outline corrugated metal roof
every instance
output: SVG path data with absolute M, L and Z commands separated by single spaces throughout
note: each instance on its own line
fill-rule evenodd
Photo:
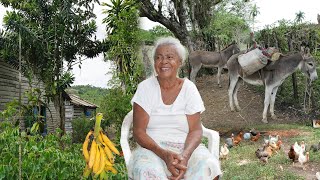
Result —
M 97 108 L 98 106 L 94 104 L 84 100 L 77 96 L 73 94 L 68 94 L 71 99 L 71 103 L 75 105 L 84 106 L 93 108 Z

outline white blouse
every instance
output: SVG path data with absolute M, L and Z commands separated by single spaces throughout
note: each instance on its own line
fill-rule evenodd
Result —
M 194 83 L 189 80 L 190 79 L 185 78 L 181 89 L 175 101 L 170 105 L 164 104 L 162 99 L 160 86 L 157 78 L 154 76 L 145 80 L 139 84 L 136 92 L 131 102 L 132 104 L 135 103 L 142 107 L 149 116 L 149 122 L 146 131 L 148 135 L 152 138 L 158 143 L 161 141 L 167 141 L 171 142 L 184 143 L 187 135 L 189 131 L 189 128 L 186 115 L 190 115 L 194 114 L 198 112 L 202 113 L 205 109 L 204 105 L 199 92 L 196 87 Z

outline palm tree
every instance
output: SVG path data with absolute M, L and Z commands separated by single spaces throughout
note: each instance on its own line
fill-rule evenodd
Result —
M 254 28 L 255 18 L 259 13 L 260 15 L 259 9 L 260 8 L 256 6 L 256 5 L 255 3 L 250 12 L 250 14 L 251 18 L 252 16 L 252 24 L 253 28 L 252 26 L 252 30 L 254 33 Z
M 305 16 L 305 13 L 301 11 L 300 11 L 296 13 L 295 22 L 300 23 L 304 20 Z

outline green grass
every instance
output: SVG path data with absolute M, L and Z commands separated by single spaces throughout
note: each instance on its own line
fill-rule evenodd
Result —
M 275 130 L 279 131 L 284 130 L 289 130 L 293 129 L 302 132 L 300 135 L 292 137 L 282 137 L 283 145 L 282 150 L 278 154 L 274 154 L 268 161 L 269 162 L 265 164 L 259 161 L 255 155 L 255 151 L 260 147 L 262 147 L 263 141 L 263 137 L 261 137 L 259 141 L 254 143 L 249 141 L 242 141 L 240 145 L 236 147 L 230 148 L 229 156 L 227 160 L 221 160 L 221 167 L 223 171 L 223 179 L 227 180 L 266 179 L 298 179 L 304 179 L 306 178 L 292 171 L 288 170 L 287 166 L 288 167 L 292 166 L 292 161 L 289 160 L 287 155 L 290 145 L 294 143 L 295 141 L 299 142 L 303 140 L 305 141 L 307 146 L 307 150 L 309 150 L 311 144 L 315 144 L 319 142 L 320 138 L 320 129 L 315 129 L 309 126 L 297 125 L 279 124 L 281 125 L 263 125 L 255 126 L 254 128 L 259 131 L 270 131 Z M 317 153 L 310 152 L 310 161 L 309 163 L 320 164 L 320 152 L 315 152 Z M 225 140 L 221 138 L 221 146 Z

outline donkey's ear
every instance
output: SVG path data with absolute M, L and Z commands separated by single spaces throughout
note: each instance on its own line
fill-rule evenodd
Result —
M 305 53 L 306 55 L 310 55 L 310 48 L 308 47 L 305 48 Z
M 300 51 L 303 55 L 305 52 L 305 47 L 303 46 L 300 47 Z

